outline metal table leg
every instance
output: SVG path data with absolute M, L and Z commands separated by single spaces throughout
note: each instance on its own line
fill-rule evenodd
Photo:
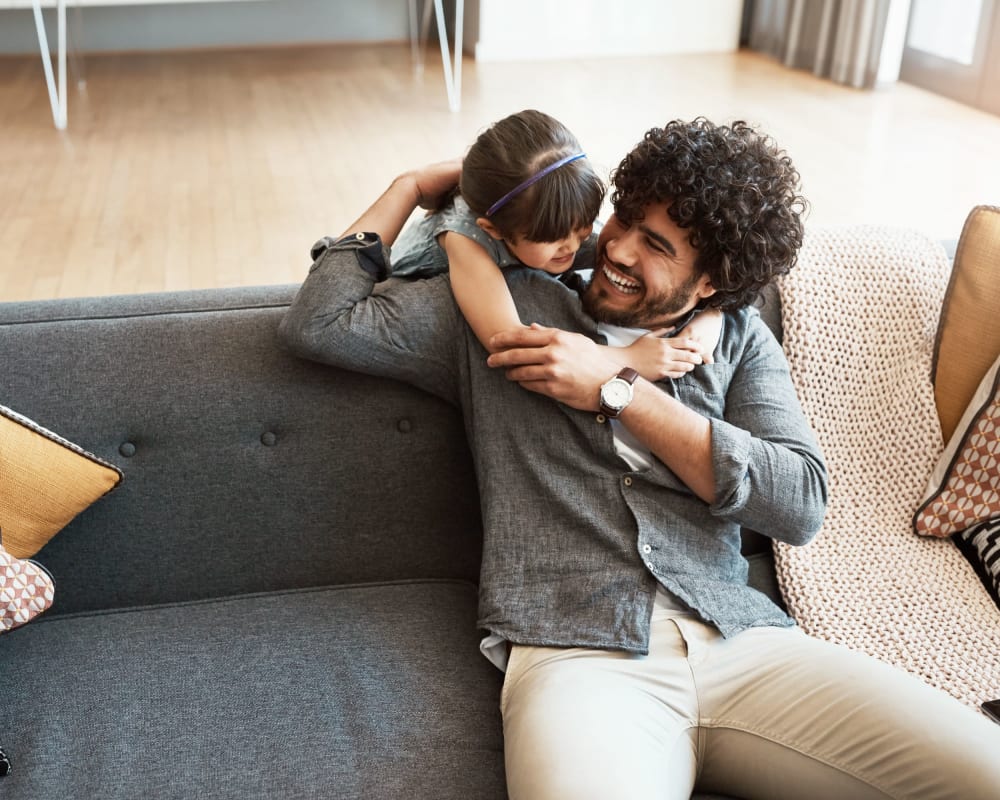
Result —
M 442 0 L 424 0 L 419 37 L 416 33 L 416 0 L 409 0 L 409 12 L 411 39 L 415 68 L 418 74 L 423 71 L 423 46 L 427 38 L 432 7 L 435 14 L 442 57 L 444 77 L 450 111 L 459 111 L 461 106 L 461 88 L 462 42 L 464 19 L 464 0 L 456 0 L 455 39 L 453 61 L 449 46 Z
M 50 54 L 40 0 L 33 0 L 33 7 L 35 23 L 52 112 L 55 127 L 60 130 L 66 129 L 68 116 L 67 111 L 66 70 L 66 0 L 57 0 L 56 6 L 57 14 L 57 53 L 58 87 L 54 78 Z

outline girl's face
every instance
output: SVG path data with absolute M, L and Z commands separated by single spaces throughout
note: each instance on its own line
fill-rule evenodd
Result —
M 590 235 L 593 229 L 591 224 L 574 231 L 564 238 L 553 242 L 535 242 L 519 237 L 515 239 L 503 239 L 512 254 L 526 266 L 542 270 L 551 274 L 560 274 L 568 270 L 573 264 L 576 253 L 582 244 Z

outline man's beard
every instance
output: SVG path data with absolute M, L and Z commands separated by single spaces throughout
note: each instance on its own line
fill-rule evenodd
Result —
M 669 327 L 669 321 L 693 305 L 692 300 L 699 279 L 698 275 L 692 275 L 684 284 L 671 290 L 652 297 L 645 297 L 639 304 L 628 309 L 606 308 L 602 302 L 606 290 L 594 287 L 593 279 L 581 297 L 583 309 L 597 322 L 623 327 L 652 329 L 660 326 L 665 322 Z

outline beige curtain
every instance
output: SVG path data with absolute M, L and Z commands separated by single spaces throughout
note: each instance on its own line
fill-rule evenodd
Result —
M 770 54 L 789 67 L 809 69 L 816 75 L 857 88 L 872 88 L 876 81 L 890 0 L 747 0 L 749 19 L 748 44 L 751 49 Z

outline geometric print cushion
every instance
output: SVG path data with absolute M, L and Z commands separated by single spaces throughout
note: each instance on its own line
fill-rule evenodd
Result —
M 33 561 L 15 558 L 0 546 L 0 634 L 26 623 L 46 610 L 51 606 L 54 598 L 54 586 L 52 576 L 39 564 Z
M 1000 358 L 998 358 L 984 377 L 929 479 L 924 499 L 913 518 L 914 530 L 920 534 L 944 538 L 1000 516 Z

